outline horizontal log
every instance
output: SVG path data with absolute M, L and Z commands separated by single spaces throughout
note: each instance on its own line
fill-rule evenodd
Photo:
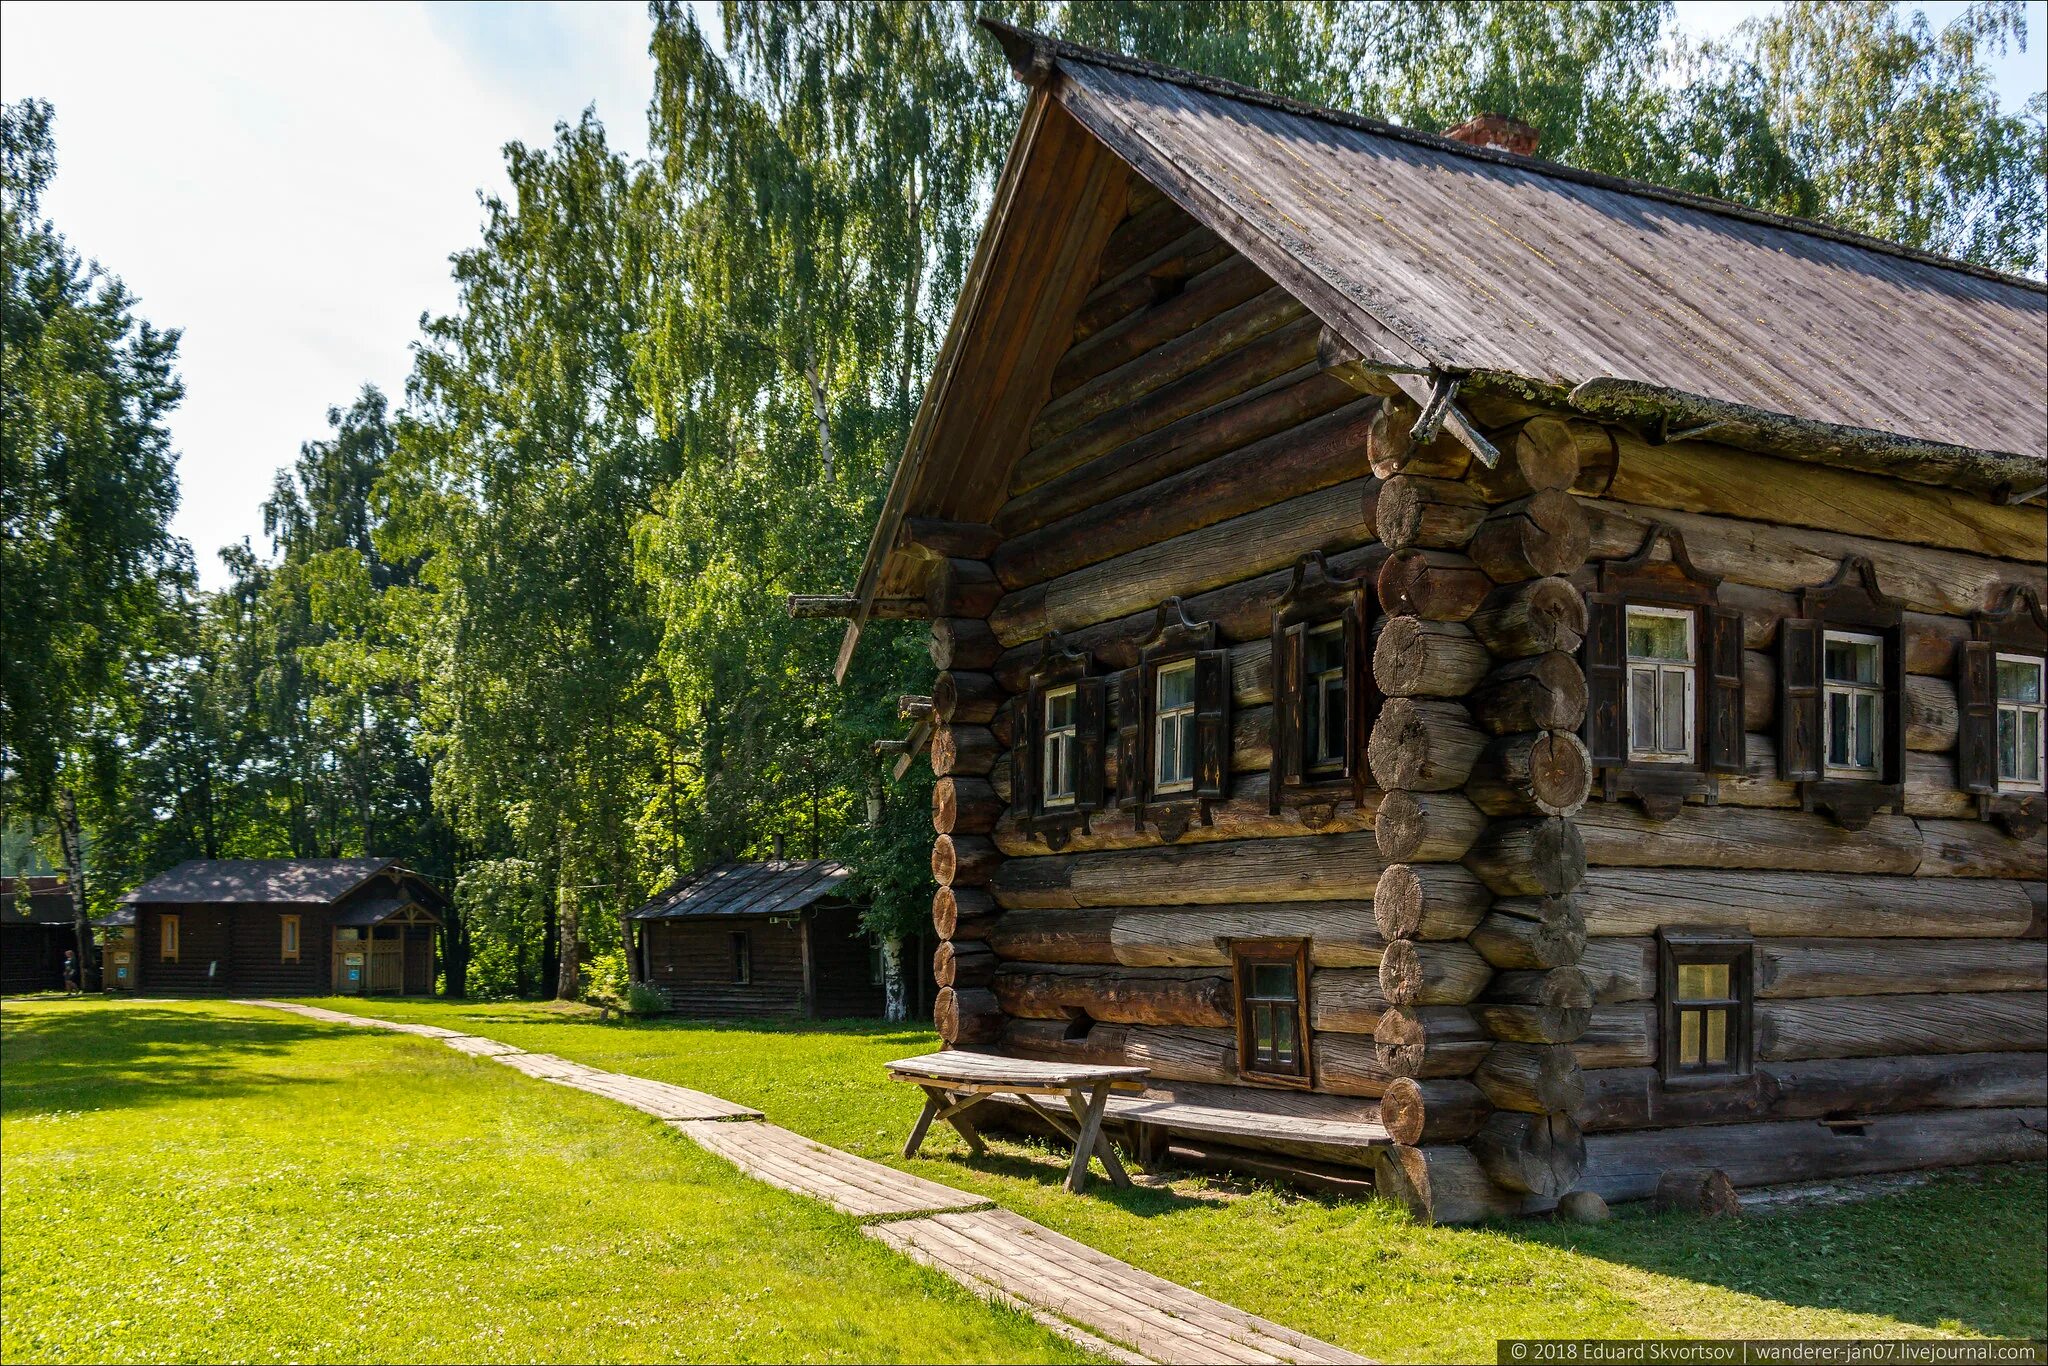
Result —
M 1461 482 L 1402 473 L 1386 480 L 1377 501 L 1375 523 L 1378 539 L 1394 551 L 1412 547 L 1454 550 L 1463 548 L 1487 513 L 1485 502 L 1476 490 Z
M 1946 680 L 1907 674 L 1902 694 L 1902 712 L 1905 728 L 1904 741 L 1907 749 L 1922 752 L 1945 753 L 1955 748 L 1959 723 L 1959 712 L 1954 685 Z
M 1151 1085 L 1192 1083 L 1227 1086 L 1237 1081 L 1235 1034 L 1232 1030 L 1163 1027 L 1098 1023 L 1083 1032 L 1074 1030 L 1068 1020 L 1008 1019 L 1002 1037 L 1005 1052 L 1015 1056 L 1065 1062 L 1149 1067 Z
M 1493 816 L 1538 815 L 1567 817 L 1577 812 L 1590 797 L 1593 774 L 1589 753 L 1579 737 L 1567 731 L 1533 731 L 1501 736 L 1493 740 L 1478 758 L 1464 788 L 1467 797 L 1477 810 Z
M 1587 979 L 1595 1002 L 1602 1005 L 1655 999 L 1658 993 L 1658 955 L 1656 938 L 1645 937 L 1588 938 L 1577 965 Z
M 1004 860 L 990 887 L 1004 909 L 1130 905 L 1166 899 L 1175 905 L 1370 897 L 1384 866 L 1370 833 L 1358 832 L 1296 839 L 1239 841 Z
M 1186 282 L 1183 288 L 1098 330 L 1071 345 L 1055 367 L 1050 392 L 1056 398 L 1101 374 L 1127 363 L 1273 287 L 1270 279 L 1245 257 L 1231 254 Z
M 1763 999 L 1953 992 L 2038 991 L 2048 988 L 2048 944 L 2025 941 L 1934 939 L 1841 940 L 1833 939 L 1780 939 L 1761 942 L 1755 952 L 1756 995 Z
M 933 842 L 932 871 L 935 880 L 943 886 L 977 887 L 987 885 L 1003 860 L 991 840 L 982 836 L 961 836 L 941 835 Z
M 940 670 L 958 669 L 985 670 L 991 667 L 1001 655 L 1003 648 L 983 619 L 946 617 L 933 620 L 928 647 L 933 666 Z
M 1366 537 L 1370 505 L 1377 492 L 1377 481 L 1369 478 L 1339 484 L 1278 503 L 1116 557 L 1006 595 L 988 612 L 991 627 L 1007 647 L 1057 631 L 1065 632 L 1153 608 L 1169 596 L 1197 594 L 1294 563 L 1303 553 L 1347 549 Z
M 2016 879 L 2038 884 L 2048 879 L 2048 847 L 2037 833 L 2027 838 L 2012 837 L 1996 824 L 1979 821 L 1926 819 L 1915 822 L 1923 842 L 1923 856 L 1916 872 L 1922 878 Z
M 945 776 L 934 783 L 932 799 L 933 827 L 937 834 L 985 834 L 993 829 L 1005 806 L 986 779 L 966 776 Z
M 1853 1130 L 1809 1120 L 1664 1129 L 1635 1133 L 1601 1135 L 1587 1139 L 1587 1164 L 1578 1185 L 1614 1202 L 1650 1198 L 1665 1171 L 1710 1168 L 1724 1171 L 1738 1187 L 1769 1185 L 1892 1171 L 1931 1169 L 2003 1161 L 2039 1162 L 2048 1155 L 2047 1115 L 2037 1108 L 2000 1108 L 1875 1117 Z
M 1472 1006 L 1476 1018 L 1496 1038 L 1520 1043 L 1543 1044 L 1569 1043 L 1581 1037 L 1589 1025 L 1593 1007 L 1590 985 L 1578 967 L 1569 965 L 1546 970 L 1496 973 L 1485 989 L 1485 998 Z
M 1681 869 L 1593 868 L 1578 895 L 1589 935 L 1600 936 L 1650 935 L 1666 924 L 1745 930 L 1759 936 L 1806 937 L 2016 937 L 2025 933 L 2032 917 L 2031 901 L 2020 884 L 1993 880 L 1946 882 L 1908 877 L 1733 871 L 1702 872 Z
M 1114 279 L 1139 261 L 1193 230 L 1194 220 L 1169 199 L 1152 193 L 1153 186 L 1138 188 L 1134 177 L 1134 192 L 1126 204 L 1125 217 L 1114 226 L 1104 247 L 1098 268 L 1104 279 Z
M 2048 994 L 2039 991 L 1828 998 L 1759 1002 L 1756 1006 L 1756 1057 L 1767 1061 L 2015 1050 L 2048 1049 Z
M 1686 806 L 1670 820 L 1654 821 L 1633 803 L 1591 802 L 1575 817 L 1589 865 L 1597 867 L 1680 867 L 1818 872 L 1911 874 L 1921 866 L 1924 846 L 1920 829 L 1906 817 L 1876 815 L 1865 830 L 1851 832 L 1824 815 L 1727 807 Z
M 1513 501 L 1539 491 L 1571 489 L 1580 474 L 1580 447 L 1566 419 L 1554 416 L 1540 416 L 1525 421 L 1508 431 L 1489 434 L 1499 454 L 1494 466 L 1476 465 L 1471 472 L 1471 481 L 1493 504 Z
M 1433 621 L 1458 622 L 1470 617 L 1493 588 L 1492 580 L 1466 557 L 1454 552 L 1410 548 L 1390 553 L 1379 569 L 1376 586 L 1382 609 L 1388 614 L 1419 617 Z
M 925 598 L 929 614 L 933 617 L 985 618 L 1001 598 L 1002 589 L 991 568 L 981 560 L 954 558 L 936 561 L 929 572 L 925 586 Z
M 1487 675 L 1492 659 L 1467 626 L 1452 622 L 1435 622 L 1408 615 L 1388 618 L 1376 634 L 1373 653 L 1373 672 L 1378 687 L 1386 696 L 1461 697 Z
M 1369 762 L 1376 783 L 1382 790 L 1447 791 L 1463 786 L 1487 739 L 1473 724 L 1464 707 L 1457 702 L 1397 697 L 1388 699 L 1373 726 L 1368 745 Z
M 1380 797 L 1373 827 L 1381 857 L 1389 862 L 1452 862 L 1462 857 L 1485 826 L 1485 816 L 1460 793 L 1394 791 Z
M 1592 529 L 1591 555 L 1595 558 L 1624 558 L 1639 551 L 1651 524 L 1662 521 L 1675 526 L 1683 536 L 1691 560 L 1699 570 L 1744 584 L 1793 592 L 1831 581 L 1844 558 L 1860 555 L 1871 560 L 1883 591 L 1913 611 L 1964 618 L 1986 606 L 1996 588 L 2009 583 L 2030 583 L 2042 592 L 2047 577 L 2038 566 L 1824 531 L 1640 507 L 1606 500 L 1582 500 Z
M 1470 1075 L 1492 1046 L 1492 1040 L 1471 1010 L 1463 1006 L 1390 1006 L 1374 1030 L 1376 1064 L 1388 1075 L 1432 1078 Z
M 1587 1163 L 1584 1136 L 1569 1113 L 1529 1114 L 1500 1110 L 1489 1117 L 1468 1146 L 1490 1179 L 1504 1189 L 1545 1198 L 1558 1198 L 1577 1183 Z
M 1117 962 L 1111 938 L 1117 911 L 1103 910 L 1040 910 L 1000 915 L 988 941 L 1000 959 L 1032 962 L 1104 964 Z
M 1413 429 L 1421 410 L 1403 394 L 1390 395 L 1383 421 L 1375 425 L 1371 447 L 1374 473 L 1385 479 L 1400 474 L 1455 480 L 1462 478 L 1472 465 L 1469 448 L 1447 432 L 1417 448 L 1413 440 Z M 1368 386 L 1373 382 L 1386 383 L 1386 378 L 1336 360 L 1331 336 L 1327 328 L 1324 335 L 1323 360 L 1348 376 L 1355 385 Z
M 1209 824 L 1195 824 L 1177 838 L 1178 845 L 1261 838 L 1298 837 L 1374 829 L 1379 794 L 1369 791 L 1366 804 L 1359 808 L 1347 800 L 1335 808 L 1316 808 L 1315 825 L 1306 824 L 1301 810 L 1290 807 L 1272 813 L 1268 796 L 1268 775 L 1263 772 L 1245 772 L 1241 763 L 1228 800 L 1209 804 Z M 1091 812 L 1088 830 L 1068 832 L 1062 852 L 1083 852 L 1160 846 L 1164 841 L 1155 820 L 1139 826 L 1133 813 L 1118 810 Z M 1011 808 L 995 826 L 995 839 L 1005 855 L 1030 858 L 1054 851 L 1033 836 L 1020 811 Z
M 1532 817 L 1496 821 L 1489 825 L 1466 855 L 1464 862 L 1493 892 L 1504 897 L 1560 895 L 1574 890 L 1585 877 L 1589 857 L 1576 820 L 1547 817 Z
M 928 695 L 905 694 L 898 697 L 897 708 L 898 718 L 903 720 L 922 721 L 930 717 L 933 707 L 932 698 Z
M 935 727 L 931 747 L 931 762 L 935 776 L 986 776 L 1005 751 L 987 726 L 961 725 Z
M 940 987 L 963 988 L 988 986 L 994 976 L 997 960 L 986 944 L 964 941 L 942 940 L 935 949 L 933 961 L 934 983 Z
M 1470 934 L 1470 943 L 1497 969 L 1547 969 L 1577 963 L 1588 943 L 1583 919 L 1571 896 L 1498 900 Z
M 1380 1102 L 1380 1121 L 1396 1144 L 1454 1143 L 1475 1133 L 1492 1108 L 1485 1095 L 1472 1083 L 1459 1079 L 1421 1080 L 1406 1077 L 1389 1080 Z
M 1576 655 L 1587 629 L 1587 611 L 1584 596 L 1568 578 L 1544 577 L 1493 588 L 1468 621 L 1476 637 L 1495 657 L 1507 660 L 1554 652 Z
M 941 887 L 934 893 L 932 917 L 937 938 L 986 941 L 995 928 L 1000 912 L 985 889 Z
M 1569 1044 L 1574 1058 L 1590 1077 L 1598 1077 L 1597 1069 L 1648 1066 L 1655 1064 L 1658 1054 L 1658 1019 L 1656 1007 L 1648 1002 L 1594 1006 L 1585 1031 Z
M 1463 941 L 1481 921 L 1493 899 L 1485 884 L 1473 873 L 1457 864 L 1397 864 L 1388 866 L 1377 881 L 1373 896 L 1374 917 L 1381 936 L 1388 940 L 1419 939 L 1438 941 Z
M 1406 939 L 1388 942 L 1379 967 L 1381 993 L 1389 1003 L 1414 1006 L 1462 1005 L 1475 999 L 1493 976 L 1493 969 L 1475 950 L 1461 941 L 1420 942 Z
M 1583 721 L 1588 701 L 1586 680 L 1578 660 L 1570 656 L 1554 652 L 1513 660 L 1498 667 L 1477 686 L 1468 701 L 1474 720 L 1494 736 L 1545 730 L 1576 732 Z
M 1334 1032 L 1326 1035 L 1315 1035 L 1312 1045 L 1317 1087 L 1322 1091 L 1344 1096 L 1381 1097 L 1395 1077 L 1381 1066 L 1374 1041 L 1367 1036 Z
M 1366 476 L 1365 432 L 1379 401 L 1363 399 L 1143 487 L 1097 501 L 1068 516 L 1004 543 L 990 559 L 997 576 L 1012 589 L 1039 583 L 1265 507 L 1279 501 Z
M 1085 299 L 1076 317 L 1074 339 L 1080 341 L 1181 288 L 1185 281 L 1232 256 L 1234 251 L 1209 229 L 1194 225 L 1152 253 L 1126 266 L 1120 271 L 1105 275 Z M 1151 188 L 1146 182 L 1134 181 L 1134 194 L 1138 184 Z
M 1000 539 L 992 527 L 985 524 L 960 522 L 928 517 L 906 516 L 899 525 L 897 545 L 902 548 L 913 548 L 932 558 L 959 558 L 985 561 L 998 544 Z
M 1378 972 L 1361 969 L 1318 969 L 1310 976 L 1310 1027 L 1319 1032 L 1335 1032 L 1370 1036 L 1387 1009 L 1388 1002 L 1381 990 Z
M 996 1042 L 1002 1035 L 1003 1017 L 993 994 L 985 988 L 966 988 L 940 987 L 934 1000 L 934 1021 L 941 1038 L 950 1046 L 963 1047 Z
M 1241 939 L 1307 939 L 1310 963 L 1317 968 L 1377 968 L 1385 944 L 1378 934 L 1369 905 L 1358 901 L 1286 902 L 1182 908 L 1157 907 L 1116 911 L 1110 930 L 1110 951 L 1114 961 L 1131 966 L 1228 966 L 1231 961 L 1230 941 Z
M 1916 817 L 1975 820 L 1977 807 L 1974 796 L 1956 788 L 1956 770 L 1950 755 L 1907 751 L 1904 780 L 1904 814 Z M 1745 737 L 1745 774 L 1721 778 L 1718 795 L 1721 805 L 1789 809 L 1801 808 L 1800 784 L 1780 779 L 1775 741 L 1771 735 L 1752 732 Z
M 1494 1045 L 1476 1070 L 1472 1079 L 1489 1103 L 1502 1109 L 1528 1113 L 1577 1112 L 1586 1095 L 1586 1077 L 1570 1046 L 1504 1042 Z
M 1588 525 L 1578 499 L 1564 491 L 1546 490 L 1498 509 L 1477 528 L 1467 550 L 1474 562 L 1498 583 L 1512 583 L 1530 579 L 1570 574 L 1586 560 L 1590 544 Z
M 1177 1027 L 1230 1028 L 1234 1023 L 1232 984 L 1228 972 L 1192 972 L 1174 969 L 1116 970 L 1049 964 L 1007 964 L 993 975 L 993 990 L 1005 1014 L 1019 1018 L 1075 1020 L 1080 1015 L 1102 1022 Z
M 1407 1210 L 1413 1219 L 1422 1224 L 1458 1225 L 1514 1216 L 1544 1205 L 1542 1200 L 1506 1190 L 1494 1183 L 1468 1148 L 1454 1145 L 1419 1147 L 1395 1144 L 1374 1151 L 1374 1187 L 1381 1197 Z
M 1653 1067 L 1619 1068 L 1585 1073 L 1585 1100 L 1576 1111 L 1583 1127 L 1589 1132 L 1971 1108 L 2048 1105 L 2048 1055 L 2040 1052 L 2003 1052 L 1773 1063 L 1758 1067 L 1753 1084 L 1732 1087 L 1666 1088 Z
M 949 671 L 937 675 L 932 692 L 934 719 L 941 724 L 984 724 L 993 718 L 1007 695 L 990 673 Z

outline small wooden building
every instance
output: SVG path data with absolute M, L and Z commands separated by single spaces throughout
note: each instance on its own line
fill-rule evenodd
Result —
M 1109 1108 L 1127 1139 L 1358 1169 L 1427 1217 L 1456 1220 L 1547 1208 L 1572 1189 L 1641 1198 L 1669 1171 L 1719 1167 L 1739 1184 L 2048 1155 L 2048 857 L 2044 857 L 2048 291 L 2040 284 L 1853 233 L 1537 160 L 1534 136 L 1484 117 L 1441 138 L 994 26 L 1030 96 L 949 332 L 851 597 L 792 600 L 793 612 L 849 616 L 841 673 L 869 619 L 929 616 L 936 676 L 913 746 L 933 763 L 939 1032 L 953 1046 L 1150 1068 L 1153 1092 Z
M 57 876 L 37 876 L 0 881 L 0 992 L 13 993 L 60 989 L 62 985 L 64 951 L 76 949 L 75 913 L 68 884 Z M 21 895 L 25 883 L 27 896 Z
M 135 960 L 130 979 L 109 984 L 159 994 L 258 994 L 288 996 L 336 994 L 430 994 L 438 976 L 438 936 L 447 899 L 430 883 L 392 859 L 194 860 L 159 875 L 125 895 L 117 915 L 108 919 L 110 955 L 118 950 L 110 932 L 124 929 Z
M 851 870 L 831 860 L 790 861 L 725 862 L 689 875 L 632 914 L 636 976 L 665 995 L 672 1010 L 687 1014 L 724 1017 L 801 1016 L 815 1018 L 873 1017 L 883 1013 L 884 991 L 877 941 L 860 927 L 863 907 L 836 895 Z M 906 962 L 906 985 L 914 1011 L 929 1007 L 928 977 L 921 983 L 915 962 Z

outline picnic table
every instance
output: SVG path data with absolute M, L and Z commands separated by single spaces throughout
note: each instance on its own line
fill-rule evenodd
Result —
M 1112 1090 L 1142 1090 L 1150 1069 L 1142 1067 L 1055 1063 L 949 1050 L 901 1060 L 886 1065 L 893 1078 L 917 1085 L 926 1092 L 926 1103 L 903 1148 L 903 1157 L 915 1157 L 933 1121 L 943 1119 L 954 1127 L 977 1156 L 986 1152 L 969 1112 L 998 1096 L 1009 1095 L 1021 1102 L 1074 1143 L 1073 1155 L 1064 1184 L 1070 1193 L 1081 1193 L 1089 1177 L 1091 1156 L 1099 1156 L 1112 1184 L 1127 1188 L 1132 1182 L 1100 1126 Z M 1038 1101 L 1038 1097 L 1061 1097 L 1073 1115 L 1072 1123 Z

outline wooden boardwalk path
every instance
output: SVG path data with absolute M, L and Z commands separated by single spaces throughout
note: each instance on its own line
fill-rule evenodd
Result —
M 385 1020 L 289 1002 L 245 998 L 234 1004 L 280 1010 L 323 1022 L 436 1038 L 454 1050 L 503 1064 L 533 1078 L 596 1094 L 650 1114 L 759 1181 L 820 1201 L 868 1223 L 861 1231 L 990 1300 L 1016 1308 L 1091 1353 L 1119 1363 L 1361 1362 L 1365 1359 L 1152 1275 L 998 1207 L 989 1200 L 838 1150 L 763 1121 L 760 1112 L 689 1088 L 608 1071 L 447 1028 Z

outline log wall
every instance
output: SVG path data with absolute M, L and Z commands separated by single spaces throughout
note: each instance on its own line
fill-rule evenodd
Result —
M 993 527 L 932 549 L 950 596 L 933 607 L 937 1022 L 949 1045 L 1152 1067 L 1155 1083 L 1272 1116 L 1279 1147 L 1302 1094 L 1248 1083 L 1236 1064 L 1229 940 L 1308 937 L 1314 1100 L 1383 1117 L 1393 1142 L 1372 1162 L 1380 1187 L 1437 1219 L 1543 1207 L 1576 1186 L 1632 1197 L 1662 1146 L 1697 1166 L 1716 1150 L 1716 1126 L 1812 1124 L 1817 1117 L 1949 1110 L 1961 1152 L 2024 1149 L 2006 1118 L 2042 1104 L 2042 915 L 2024 882 L 2043 877 L 2041 850 L 1982 822 L 1955 782 L 1954 648 L 1996 584 L 2041 581 L 2041 564 L 2010 556 L 2045 533 L 2039 509 L 1988 509 L 1921 488 L 1801 466 L 1808 528 L 1771 525 L 1755 484 L 1784 463 L 1692 443 L 1656 448 L 1617 428 L 1474 403 L 1503 459 L 1487 470 L 1447 437 L 1417 444 L 1408 400 L 1317 360 L 1315 321 L 1212 235 L 1154 203 L 1118 226 Z M 1600 801 L 1583 741 L 1585 592 L 1597 561 L 1632 555 L 1658 520 L 1679 523 L 1694 561 L 1743 613 L 1749 767 L 1661 824 L 1632 803 Z M 1161 601 L 1173 596 L 1230 651 L 1233 734 L 1229 795 L 1173 839 L 1111 805 L 1052 843 L 1010 801 L 1021 695 L 1049 634 L 1104 673 L 1132 666 Z M 1777 778 L 1774 738 L 1776 626 L 1850 554 L 1869 556 L 1884 590 L 1905 602 L 1907 764 L 1902 807 L 1853 832 L 1802 808 L 1798 787 Z M 1305 810 L 1272 804 L 1273 615 L 1307 553 L 1324 552 L 1335 575 L 1372 574 L 1381 616 L 1367 656 L 1385 703 L 1369 736 L 1366 798 Z M 1658 1079 L 1654 934 L 1679 925 L 1745 929 L 1756 936 L 1758 1071 L 1740 1088 L 1670 1093 Z M 1727 1127 L 1728 1165 L 1739 1181 L 1827 1171 L 1832 1147 L 1800 1140 L 1775 1167 L 1768 1144 Z M 1838 1164 L 1844 1172 L 1926 1160 L 1926 1146 L 1891 1131 Z M 1116 789 L 1112 715 L 1105 792 Z

